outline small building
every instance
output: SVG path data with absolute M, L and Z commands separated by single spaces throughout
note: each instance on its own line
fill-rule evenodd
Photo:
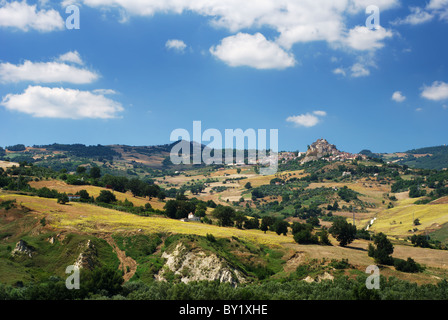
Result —
M 76 195 L 70 194 L 68 196 L 69 201 L 78 200 L 82 199 L 81 198 L 80 195 Z
M 193 213 L 189 213 L 188 216 L 188 218 L 179 219 L 181 220 L 179 221 L 185 222 L 196 221 L 200 221 L 200 218 L 195 216 Z

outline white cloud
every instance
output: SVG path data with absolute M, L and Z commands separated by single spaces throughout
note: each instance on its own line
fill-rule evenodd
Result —
M 184 51 L 187 47 L 187 46 L 184 41 L 175 39 L 171 39 L 167 41 L 165 45 L 167 49 L 171 49 L 180 52 L 184 52 Z
M 65 63 L 59 62 L 33 62 L 26 60 L 22 65 L 16 65 L 9 63 L 0 63 L 0 82 L 6 83 L 11 82 L 29 81 L 37 83 L 51 83 L 64 82 L 76 84 L 82 84 L 91 83 L 99 78 L 99 74 L 86 69 L 81 69 Z M 75 55 L 70 58 L 74 59 Z
M 406 17 L 402 19 L 398 19 L 394 21 L 391 22 L 392 25 L 404 25 L 402 24 L 416 25 L 424 23 L 429 21 L 433 19 L 434 15 L 433 14 L 428 12 L 421 8 L 417 7 L 410 7 L 411 14 Z
M 335 74 L 339 74 L 343 76 L 346 76 L 346 71 L 341 67 L 334 69 L 333 72 Z
M 40 118 L 50 118 L 73 119 L 94 118 L 105 119 L 116 118 L 118 113 L 123 111 L 121 104 L 105 97 L 101 94 L 91 93 L 93 92 L 61 88 L 52 88 L 37 86 L 30 86 L 21 94 L 9 94 L 5 96 L 0 104 L 9 110 L 28 114 Z
M 92 92 L 96 94 L 107 95 L 113 95 L 118 93 L 114 90 L 110 89 L 96 89 L 92 91 Z
M 395 91 L 392 96 L 392 100 L 397 102 L 401 102 L 405 101 L 406 97 L 402 94 L 403 93 L 399 91 Z
M 392 31 L 385 29 L 381 27 L 375 30 L 371 30 L 364 26 L 357 26 L 349 31 L 347 37 L 343 41 L 344 44 L 353 49 L 360 51 L 373 51 L 384 47 L 383 40 L 393 37 Z
M 423 108 L 416 108 L 415 111 L 419 112 L 423 111 Z
M 84 4 L 92 7 L 105 8 L 122 8 L 132 15 L 145 16 L 152 16 L 157 13 L 164 13 L 181 14 L 185 12 L 192 12 L 209 18 L 212 25 L 227 29 L 234 33 L 244 30 L 266 27 L 274 30 L 280 34 L 277 43 L 286 49 L 290 49 L 293 44 L 314 41 L 340 42 L 344 40 L 346 27 L 345 22 L 348 16 L 364 13 L 366 7 L 371 4 L 371 0 L 342 0 L 338 1 L 318 0 L 252 0 L 248 1 L 226 0 L 161 0 L 157 1 L 141 0 L 83 0 Z M 384 11 L 399 5 L 399 0 L 376 0 L 375 4 Z
M 36 5 L 28 5 L 26 1 L 18 2 L 19 1 L 8 2 L 2 1 L 0 4 L 3 5 L 0 9 L 0 27 L 10 27 L 19 29 L 23 31 L 28 31 L 32 29 L 42 32 L 47 32 L 64 29 L 65 25 L 63 20 L 59 13 L 55 9 L 45 10 L 37 10 Z
M 316 110 L 318 111 L 315 111 L 312 113 L 318 116 L 322 116 L 323 117 L 327 115 L 328 114 L 324 111 Z
M 441 9 L 446 9 L 448 6 L 448 0 L 431 0 L 429 4 L 427 6 L 428 9 L 432 9 L 436 10 Z
M 260 32 L 253 35 L 242 33 L 237 34 L 223 39 L 219 45 L 210 48 L 210 53 L 227 64 L 234 67 L 241 66 L 247 66 L 259 69 L 283 69 L 294 66 L 296 62 L 293 55 L 287 52 L 274 42 L 267 40 Z
M 350 69 L 351 73 L 351 77 L 356 77 L 354 78 L 361 77 L 362 77 L 370 75 L 370 71 L 366 66 L 361 63 L 358 62 L 353 65 L 352 66 Z
M 430 86 L 424 86 L 422 91 L 421 96 L 427 99 L 437 101 L 448 99 L 448 83 L 447 83 L 440 81 L 436 81 Z
M 85 64 L 84 63 L 81 58 L 79 53 L 76 51 L 70 51 L 72 52 L 68 52 L 59 56 L 58 60 L 64 62 L 70 62 L 75 63 L 81 65 Z
M 318 117 L 323 117 L 327 115 L 328 114 L 324 111 L 314 111 L 313 113 L 309 113 L 293 116 L 288 117 L 286 120 L 287 122 L 291 122 L 298 126 L 308 127 L 312 127 L 316 125 L 320 122 L 320 118 Z

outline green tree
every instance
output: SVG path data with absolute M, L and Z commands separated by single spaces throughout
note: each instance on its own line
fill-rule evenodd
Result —
M 76 170 L 77 175 L 78 174 L 82 174 L 85 173 L 87 169 L 85 168 L 87 167 L 82 166 L 78 166 Z
M 286 236 L 288 231 L 289 223 L 283 220 L 277 220 L 273 226 L 274 231 L 279 235 L 282 234 Z
M 98 293 L 105 294 L 110 297 L 119 294 L 122 290 L 123 279 L 122 272 L 112 269 L 108 267 L 103 267 L 101 268 L 96 268 L 91 271 L 85 271 L 81 273 L 81 290 L 85 293 L 86 297 L 89 293 L 93 294 Z
M 233 220 L 236 214 L 234 209 L 228 206 L 219 205 L 213 210 L 212 214 L 214 217 L 218 219 L 219 225 L 224 226 L 233 226 L 234 222 Z
M 236 212 L 235 217 L 234 215 L 235 226 L 240 229 L 244 228 L 243 227 L 243 224 L 247 221 L 247 217 L 241 212 Z
M 249 182 L 247 182 L 244 187 L 247 189 L 251 189 L 252 187 L 251 183 Z
M 347 222 L 345 218 L 341 217 L 336 217 L 329 231 L 338 241 L 340 246 L 347 246 L 345 245 L 352 243 L 355 238 L 357 232 L 355 226 Z
M 114 194 L 111 192 L 107 190 L 101 190 L 100 194 L 96 199 L 97 202 L 108 203 L 108 204 L 111 203 L 118 201 L 117 200 Z
M 368 255 L 374 258 L 375 262 L 380 263 L 378 264 L 392 265 L 394 262 L 393 258 L 390 255 L 393 253 L 394 249 L 393 245 L 384 233 L 380 233 L 374 236 L 374 246 L 371 244 L 369 244 Z
M 262 219 L 260 229 L 265 233 L 274 225 L 275 221 L 275 219 L 273 217 L 265 216 Z
M 88 201 L 90 200 L 90 196 L 88 192 L 85 190 L 81 190 L 76 193 L 76 194 L 80 196 L 80 200 L 83 201 Z
M 97 166 L 95 166 L 91 168 L 89 173 L 91 178 L 95 179 L 99 179 L 101 176 L 101 169 Z
M 69 202 L 69 199 L 66 193 L 62 193 L 61 195 L 60 193 L 57 199 L 57 203 L 61 204 L 65 204 Z

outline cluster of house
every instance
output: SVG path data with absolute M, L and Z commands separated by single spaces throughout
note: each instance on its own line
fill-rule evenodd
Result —
M 346 152 L 338 152 L 340 153 L 333 154 L 329 156 L 324 158 L 325 160 L 330 161 L 339 161 L 354 160 L 360 157 L 364 160 L 368 159 L 367 158 L 367 156 L 359 154 L 353 154 Z

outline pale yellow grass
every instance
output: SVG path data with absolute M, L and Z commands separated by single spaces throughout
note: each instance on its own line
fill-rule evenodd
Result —
M 7 168 L 13 167 L 14 166 L 19 167 L 19 163 L 13 162 L 4 161 L 0 161 L 0 168 L 6 169 Z
M 101 190 L 107 190 L 107 189 L 95 186 L 91 186 L 87 185 L 83 186 L 79 186 L 69 185 L 62 181 L 58 180 L 45 180 L 41 181 L 33 181 L 28 184 L 35 189 L 46 187 L 50 189 L 54 189 L 61 193 L 74 194 L 81 190 L 85 190 L 90 194 L 88 195 L 96 197 L 100 194 Z M 109 191 L 113 192 L 116 197 L 118 201 L 123 201 L 126 199 L 131 202 L 136 206 L 143 206 L 147 203 L 150 203 L 153 208 L 156 209 L 162 210 L 165 204 L 157 199 L 152 199 L 150 200 L 138 197 L 134 197 L 131 193 L 123 193 L 110 190 Z
M 437 229 L 444 223 L 448 222 L 448 204 L 417 205 L 413 204 L 417 199 L 406 199 L 398 201 L 396 207 L 386 210 L 384 210 L 377 215 L 377 219 L 369 230 L 376 232 L 383 232 L 389 235 L 404 237 L 410 236 L 414 233 L 407 231 L 417 228 L 419 233 L 427 229 Z M 413 224 L 414 219 L 419 219 L 421 225 L 415 226 Z
M 292 236 L 279 236 L 271 231 L 265 234 L 259 230 L 241 230 L 236 228 L 222 227 L 200 223 L 187 222 L 161 217 L 145 217 L 87 204 L 73 202 L 68 205 L 57 204 L 56 200 L 19 195 L 1 195 L 0 199 L 5 200 L 16 199 L 16 202 L 37 212 L 45 215 L 47 220 L 50 225 L 58 229 L 76 230 L 89 233 L 100 232 L 129 231 L 136 231 L 140 229 L 144 232 L 153 233 L 164 232 L 178 234 L 194 234 L 204 236 L 208 234 L 212 234 L 216 237 L 229 237 L 234 236 L 258 243 L 272 246 L 280 246 L 285 243 L 294 243 Z

